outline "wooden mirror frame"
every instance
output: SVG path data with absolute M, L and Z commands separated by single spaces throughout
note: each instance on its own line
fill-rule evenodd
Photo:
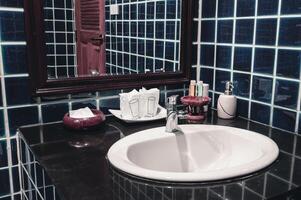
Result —
M 180 60 L 181 72 L 169 72 L 146 74 L 115 75 L 111 75 L 98 77 L 83 77 L 52 79 L 48 79 L 47 73 L 46 44 L 44 28 L 43 0 L 26 0 L 24 3 L 25 27 L 27 46 L 27 53 L 31 88 L 34 96 L 44 96 L 85 92 L 99 91 L 103 90 L 132 88 L 146 86 L 158 86 L 184 83 L 188 83 L 190 78 L 190 69 L 192 65 L 192 44 L 193 0 L 182 0 L 181 34 L 180 55 Z

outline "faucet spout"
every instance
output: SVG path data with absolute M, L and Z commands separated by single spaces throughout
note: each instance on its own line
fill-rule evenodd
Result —
M 179 130 L 178 123 L 178 119 L 177 112 L 175 111 L 171 112 L 170 112 L 167 117 L 166 128 L 166 132 L 173 133 L 173 132 L 177 132 Z
M 177 95 L 174 95 L 168 98 L 168 100 L 167 105 L 166 103 L 167 113 L 166 132 L 170 133 L 174 133 L 180 131 L 181 131 L 178 125 L 178 117 L 176 105 Z

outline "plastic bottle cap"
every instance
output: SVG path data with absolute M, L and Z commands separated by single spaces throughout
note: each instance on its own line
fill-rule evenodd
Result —
M 192 85 L 196 85 L 196 80 L 191 80 L 190 83 Z

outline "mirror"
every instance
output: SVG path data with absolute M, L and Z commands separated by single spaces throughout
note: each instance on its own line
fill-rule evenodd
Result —
M 46 36 L 47 56 L 47 71 L 48 79 L 54 79 L 93 76 L 100 76 L 133 74 L 167 72 L 175 72 L 180 71 L 179 58 L 181 15 L 181 0 L 141 1 L 124 1 L 120 3 L 114 1 L 94 0 L 67 0 L 63 1 L 51 0 L 44 0 L 44 23 Z
M 42 95 L 62 93 L 70 93 L 96 90 L 134 87 L 152 85 L 163 85 L 188 82 L 189 78 L 189 69 L 191 65 L 191 48 L 192 44 L 191 35 L 193 0 L 139 0 L 135 1 L 121 0 L 38 0 L 24 2 L 25 20 L 28 48 L 28 59 L 34 95 Z M 185 49 L 181 53 L 180 49 Z

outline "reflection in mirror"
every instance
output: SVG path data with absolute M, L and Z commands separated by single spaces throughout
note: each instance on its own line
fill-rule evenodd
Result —
M 76 77 L 118 75 L 145 73 L 172 72 L 177 72 L 181 70 L 179 64 L 179 56 L 181 16 L 181 0 L 140 0 L 132 2 L 128 1 L 98 0 L 66 0 L 62 1 L 52 0 L 44 0 L 44 17 L 46 37 L 47 55 L 47 67 L 48 79 L 72 78 Z

